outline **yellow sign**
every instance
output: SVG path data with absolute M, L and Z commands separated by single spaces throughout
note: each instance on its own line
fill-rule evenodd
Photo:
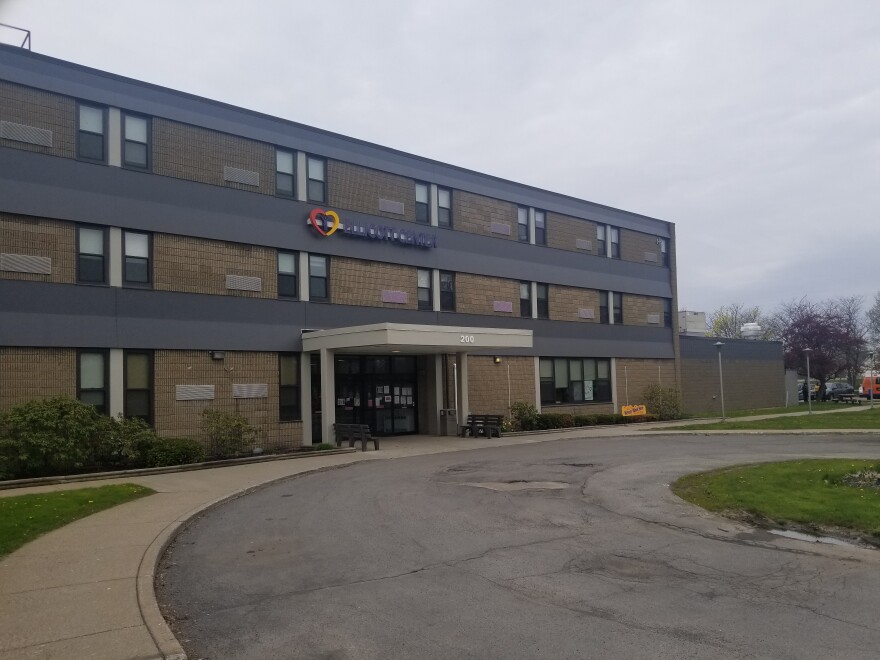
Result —
M 626 405 L 622 407 L 622 416 L 643 416 L 647 414 L 646 405 Z

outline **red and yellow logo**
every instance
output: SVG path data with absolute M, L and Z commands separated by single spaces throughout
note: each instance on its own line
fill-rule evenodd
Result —
M 336 232 L 340 225 L 340 219 L 337 213 L 333 211 L 326 211 L 319 208 L 314 208 L 309 215 L 309 223 L 313 226 L 315 230 L 323 236 L 329 236 Z

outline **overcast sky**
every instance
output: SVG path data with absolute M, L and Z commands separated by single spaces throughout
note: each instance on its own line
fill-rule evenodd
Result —
M 784 300 L 860 294 L 871 300 L 880 287 L 880 1 L 592 1 L 432 0 L 208 1 L 0 0 L 0 21 L 31 29 L 36 52 L 238 105 L 431 158 L 677 223 L 679 308 L 707 312 L 732 301 L 772 308 Z

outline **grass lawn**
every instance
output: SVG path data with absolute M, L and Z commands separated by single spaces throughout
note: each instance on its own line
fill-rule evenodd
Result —
M 682 477 L 672 485 L 673 492 L 680 497 L 709 510 L 740 518 L 744 515 L 758 522 L 766 520 L 779 524 L 793 524 L 805 528 L 841 528 L 872 536 L 875 543 L 880 541 L 880 488 L 867 486 L 861 488 L 847 485 L 842 482 L 843 476 L 865 469 L 880 469 L 880 462 L 851 459 L 820 459 L 737 466 Z
M 0 497 L 0 557 L 10 553 L 26 543 L 41 535 L 79 519 L 112 507 L 154 493 L 149 488 L 132 484 L 122 484 L 18 496 Z
M 779 417 L 761 420 L 713 422 L 661 429 L 655 429 L 659 431 L 682 430 L 786 430 L 809 429 L 875 429 L 880 431 L 880 405 L 872 411 L 856 412 L 850 413 L 794 416 L 786 415 Z M 841 406 L 843 404 L 829 404 Z
M 794 406 L 757 409 L 737 410 L 729 413 L 727 417 L 743 417 L 756 415 L 783 414 L 788 414 L 808 411 L 807 405 L 802 403 Z M 847 407 L 848 404 L 844 404 L 829 402 L 814 401 L 812 407 L 813 411 L 838 410 Z M 718 417 L 718 412 L 710 413 L 704 416 Z

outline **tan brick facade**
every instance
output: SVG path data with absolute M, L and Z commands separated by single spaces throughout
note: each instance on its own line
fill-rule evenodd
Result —
M 75 158 L 76 120 L 76 102 L 71 98 L 3 81 L 0 81 L 0 120 L 16 123 L 52 131 L 52 146 L 48 147 L 7 139 L 0 139 L 0 146 L 69 158 Z
M 328 205 L 335 208 L 351 210 L 377 216 L 415 222 L 415 182 L 411 179 L 330 159 L 327 163 L 327 179 Z M 382 211 L 379 207 L 380 199 L 403 203 L 404 211 L 403 215 Z
M 550 247 L 594 255 L 598 255 L 597 242 L 597 226 L 594 222 L 550 212 L 546 213 L 547 232 L 547 245 Z M 590 241 L 591 250 L 578 249 L 576 242 L 580 239 Z
M 508 403 L 525 402 L 534 404 L 536 396 L 535 391 L 535 361 L 533 357 L 511 356 L 502 356 L 502 363 L 496 364 L 493 356 L 484 356 L 470 355 L 468 359 L 468 391 L 470 412 L 476 414 L 497 414 L 509 416 Z
M 456 273 L 456 311 L 462 313 L 514 317 L 520 317 L 519 281 L 464 273 Z M 494 301 L 511 303 L 512 312 L 494 312 Z
M 0 252 L 20 255 L 48 257 L 52 260 L 52 275 L 0 271 L 0 279 L 36 281 L 59 283 L 74 283 L 76 279 L 76 249 L 75 224 L 39 218 L 0 213 Z
M 152 120 L 152 154 L 153 170 L 155 174 L 272 195 L 275 191 L 275 154 L 273 146 L 245 138 L 158 118 Z M 224 180 L 224 170 L 226 166 L 259 172 L 259 187 Z
M 219 295 L 268 298 L 277 298 L 277 260 L 276 251 L 270 248 L 166 234 L 153 234 L 153 288 L 159 290 Z M 262 292 L 227 289 L 226 275 L 261 277 Z
M 785 397 L 784 370 L 781 361 L 749 360 L 735 360 L 723 357 L 725 412 L 746 409 L 753 409 L 786 405 Z M 683 388 L 684 411 L 690 414 L 721 415 L 720 382 L 717 359 L 700 359 L 682 358 L 681 365 Z
M 63 348 L 27 348 L 1 347 L 0 352 L 0 410 L 4 410 L 30 401 L 58 396 L 76 397 L 76 349 Z
M 409 309 L 417 309 L 418 304 L 417 293 L 417 268 L 408 266 L 340 257 L 331 257 L 330 262 L 330 298 L 332 303 L 337 304 Z M 406 293 L 407 303 L 382 302 L 382 290 Z
M 635 405 L 644 403 L 643 393 L 647 387 L 659 384 L 665 387 L 678 389 L 675 359 L 616 359 L 617 399 L 619 406 L 630 404 Z M 648 410 L 649 415 L 652 410 Z
M 658 266 L 663 266 L 663 255 L 657 241 L 657 236 L 647 234 L 626 229 L 620 229 L 620 248 L 622 260 Z
M 208 351 L 186 351 L 156 350 L 154 358 L 155 386 L 155 429 L 160 436 L 181 436 L 205 440 L 201 425 L 203 409 L 211 409 L 242 414 L 258 429 L 257 444 L 267 450 L 282 444 L 286 447 L 302 445 L 302 422 L 279 422 L 279 370 L 277 353 L 227 351 L 223 360 L 213 360 Z M 176 401 L 176 386 L 185 384 L 200 385 L 215 385 L 215 396 L 214 400 Z M 268 384 L 268 397 L 256 399 L 232 399 L 232 384 Z
M 635 325 L 642 326 L 663 327 L 664 322 L 663 311 L 663 299 L 653 297 L 641 296 L 630 294 L 623 294 L 623 319 L 624 325 Z M 657 315 L 658 319 L 658 323 L 648 323 L 648 315 Z
M 542 405 L 542 413 L 581 415 L 610 414 L 615 413 L 613 403 L 586 403 L 580 404 Z
M 599 292 L 595 290 L 555 285 L 549 285 L 549 314 L 551 320 L 591 322 L 598 323 L 600 318 L 599 305 Z M 594 318 L 580 318 L 580 309 L 592 309 Z
M 454 190 L 452 195 L 453 215 L 452 221 L 454 229 L 465 232 L 512 240 L 517 240 L 517 204 L 458 190 Z M 493 222 L 508 226 L 510 230 L 509 234 L 491 232 Z

